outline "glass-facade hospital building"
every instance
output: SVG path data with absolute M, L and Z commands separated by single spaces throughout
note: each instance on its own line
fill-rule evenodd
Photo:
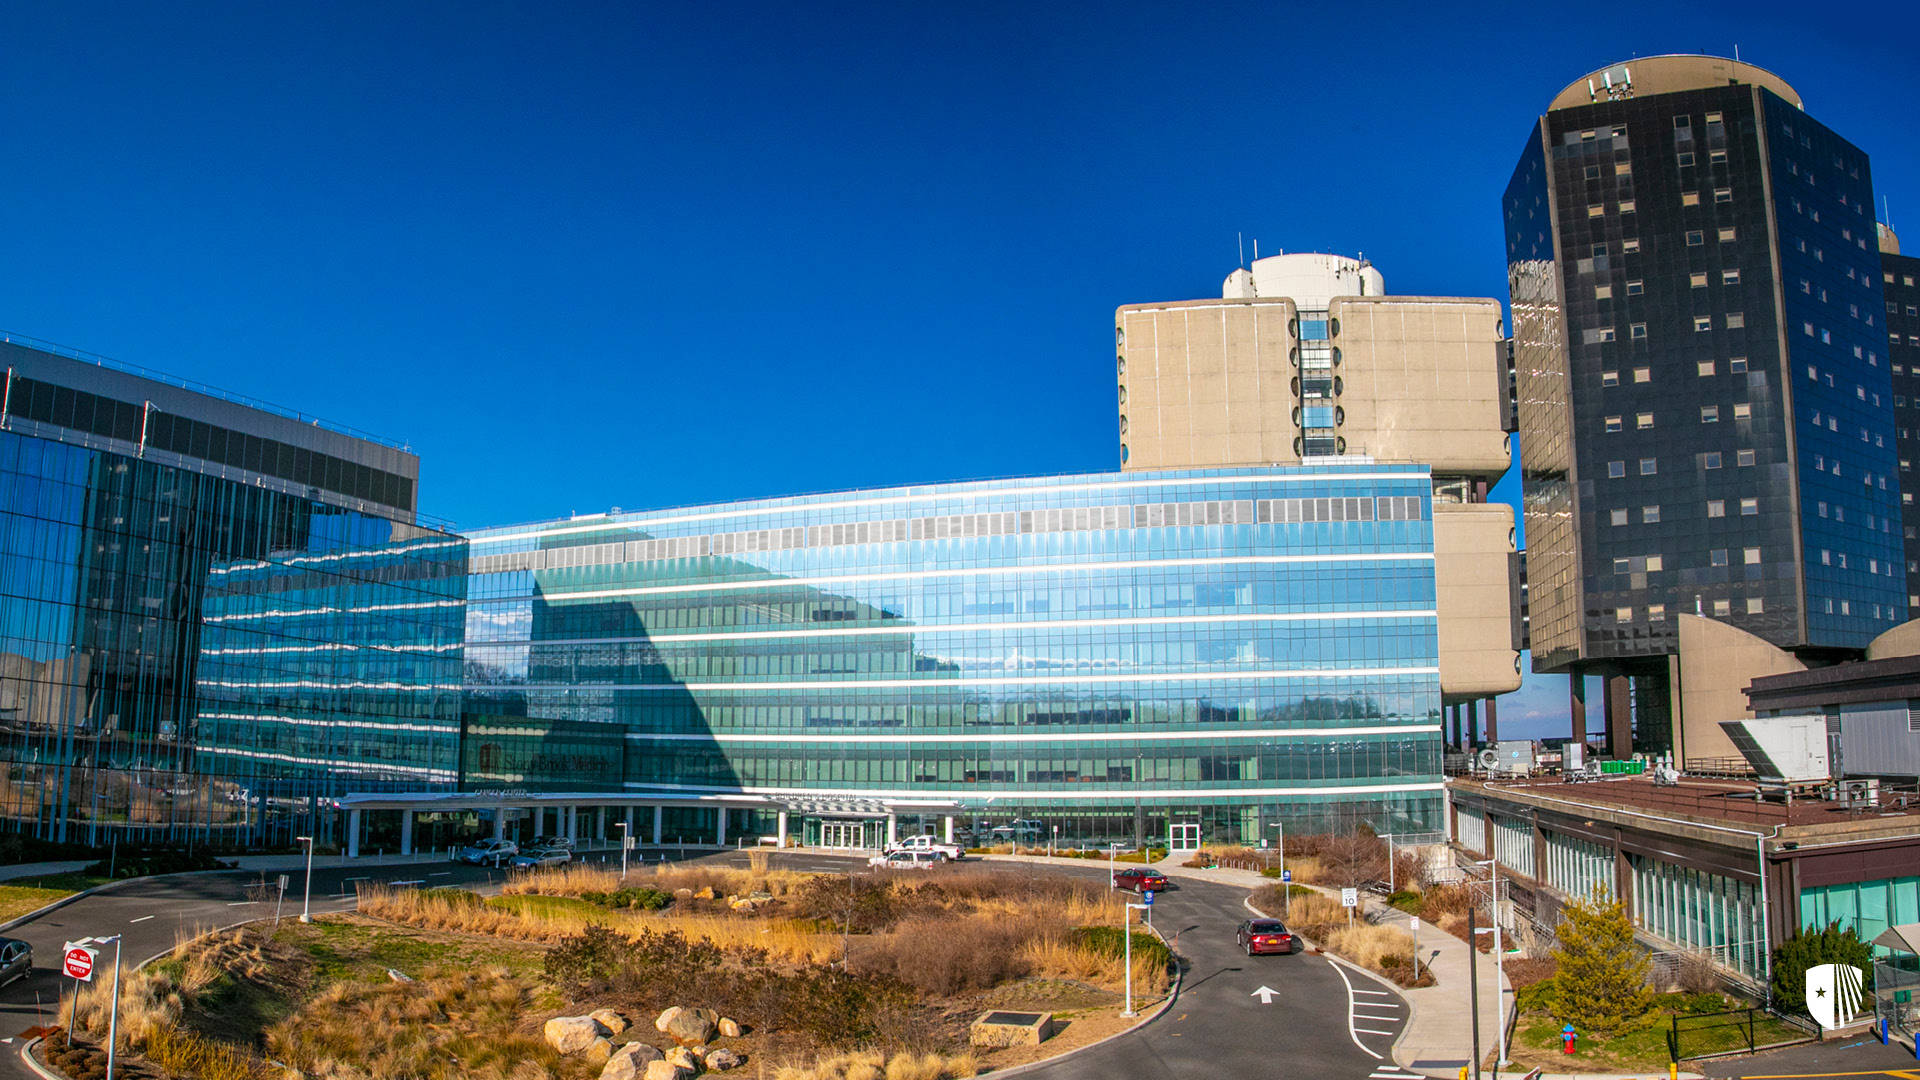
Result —
M 600 836 L 698 844 L 779 841 L 867 848 L 908 832 L 1069 843 L 1256 842 L 1286 828 L 1434 832 L 1443 814 L 1432 479 L 1426 466 L 1343 459 L 1271 467 L 1038 477 L 873 490 L 578 518 L 453 534 L 416 514 L 418 460 L 403 447 L 84 357 L 7 342 L 0 463 L 0 828 L 68 841 L 195 842 L 230 848 L 287 843 L 310 830 L 351 852 L 439 846 L 479 834 Z

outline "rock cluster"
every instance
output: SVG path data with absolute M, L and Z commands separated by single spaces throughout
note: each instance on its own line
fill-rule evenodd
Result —
M 611 1038 L 629 1031 L 632 1026 L 626 1018 L 612 1009 L 599 1009 L 582 1016 L 561 1016 L 548 1020 L 542 1029 L 545 1039 L 560 1055 L 579 1055 L 588 1065 L 601 1067 L 600 1080 L 692 1080 L 703 1073 L 726 1071 L 744 1064 L 744 1057 L 730 1048 L 706 1049 L 716 1037 L 736 1038 L 742 1034 L 741 1024 L 710 1009 L 671 1006 L 655 1019 L 654 1029 L 672 1039 L 675 1045 L 663 1051 L 641 1041 L 615 1045 Z

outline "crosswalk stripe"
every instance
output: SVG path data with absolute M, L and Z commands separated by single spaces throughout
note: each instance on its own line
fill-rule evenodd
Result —
M 1390 1035 L 1395 1034 L 1391 1031 L 1384 1031 L 1371 1029 L 1367 1029 L 1355 1027 L 1353 1030 L 1362 1033 L 1381 1035 Z
M 1373 996 L 1392 996 L 1391 992 L 1370 990 L 1355 988 L 1352 993 Z

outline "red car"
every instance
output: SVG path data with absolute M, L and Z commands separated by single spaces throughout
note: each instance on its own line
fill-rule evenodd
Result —
M 1241 922 L 1237 935 L 1239 944 L 1249 956 L 1264 954 L 1290 954 L 1298 949 L 1298 940 L 1281 921 L 1269 919 L 1252 919 Z
M 1114 874 L 1112 882 L 1113 887 L 1138 892 L 1149 890 L 1157 892 L 1165 891 L 1170 883 L 1164 875 L 1156 871 L 1142 867 L 1136 867 L 1118 871 Z

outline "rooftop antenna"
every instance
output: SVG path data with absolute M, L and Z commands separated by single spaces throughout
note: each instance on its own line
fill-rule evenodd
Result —
M 1737 63 L 1740 61 L 1740 51 L 1738 43 L 1734 44 L 1734 57 Z
M 1259 258 L 1258 243 L 1257 237 L 1253 242 L 1254 258 L 1257 262 Z
M 1246 269 L 1245 246 L 1244 232 L 1238 232 L 1237 235 L 1239 247 L 1239 265 L 1241 269 Z

